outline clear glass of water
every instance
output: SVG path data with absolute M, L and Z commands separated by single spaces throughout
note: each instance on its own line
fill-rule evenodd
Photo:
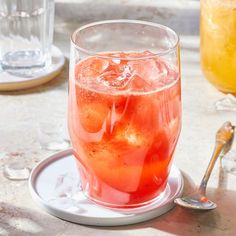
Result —
M 51 49 L 53 38 L 54 10 L 54 0 L 0 0 L 0 71 L 6 71 L 17 76 L 32 76 L 34 75 L 43 69 L 47 68 L 51 63 Z

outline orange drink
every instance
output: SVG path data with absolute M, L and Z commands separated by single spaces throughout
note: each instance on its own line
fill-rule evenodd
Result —
M 236 94 L 236 0 L 201 0 L 201 22 L 200 26 L 201 30 L 201 61 L 202 69 L 206 78 L 218 89 L 223 92 L 228 93 Z

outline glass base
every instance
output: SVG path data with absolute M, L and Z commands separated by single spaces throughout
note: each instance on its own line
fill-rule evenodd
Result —
M 50 59 L 46 59 L 46 57 L 42 56 L 42 52 L 39 50 L 23 50 L 21 51 L 9 52 L 4 55 L 1 62 L 1 67 L 3 71 L 6 71 L 11 74 L 16 76 L 23 77 L 30 77 L 41 71 L 47 67 L 51 63 Z
M 93 202 L 101 206 L 113 209 L 123 210 L 128 209 L 140 208 L 146 206 L 150 205 L 155 202 L 163 202 L 170 196 L 171 192 L 169 184 L 167 183 L 165 188 L 164 191 L 157 196 L 147 201 L 141 203 L 131 204 L 113 204 L 97 200 L 97 199 L 91 197 L 88 193 L 88 192 L 82 190 L 82 187 L 81 189 L 86 198 L 87 198 Z

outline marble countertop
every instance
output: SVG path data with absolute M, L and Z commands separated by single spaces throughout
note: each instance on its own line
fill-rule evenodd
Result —
M 169 212 L 153 220 L 134 225 L 119 227 L 91 227 L 70 223 L 51 216 L 42 210 L 31 198 L 27 181 L 13 181 L 4 177 L 4 164 L 9 163 L 20 162 L 31 168 L 37 163 L 58 149 L 64 149 L 69 145 L 66 124 L 67 102 L 68 59 L 67 61 L 62 73 L 49 83 L 35 88 L 20 91 L 0 93 L 0 230 L 0 235 L 7 236 L 45 236 L 49 235 L 60 236 L 121 236 L 194 235 L 236 235 L 236 176 L 220 172 L 219 163 L 216 164 L 209 182 L 207 193 L 210 199 L 217 203 L 218 207 L 214 211 L 202 212 L 193 211 L 176 207 Z M 216 130 L 228 119 L 236 125 L 236 117 L 234 112 L 222 112 L 214 110 L 214 102 L 224 97 L 204 79 L 200 69 L 199 58 L 199 2 L 187 0 L 163 1 L 150 1 L 115 0 L 110 3 L 104 0 L 92 1 L 73 0 L 65 1 L 57 0 L 54 42 L 63 52 L 67 58 L 69 57 L 69 37 L 72 31 L 82 24 L 96 20 L 118 18 L 128 18 L 152 21 L 168 25 L 180 33 L 181 45 L 183 123 L 180 139 L 176 150 L 174 162 L 183 171 L 185 182 L 185 193 L 190 192 L 200 182 L 213 150 Z

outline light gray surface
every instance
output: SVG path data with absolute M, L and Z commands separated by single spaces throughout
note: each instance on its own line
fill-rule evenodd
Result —
M 56 6 L 57 16 L 55 28 L 55 43 L 68 57 L 69 53 L 69 35 L 76 28 L 82 24 L 100 19 L 108 19 L 114 16 L 121 18 L 127 17 L 154 21 L 173 25 L 176 30 L 181 33 L 182 87 L 183 113 L 183 123 L 182 130 L 175 156 L 175 164 L 185 173 L 185 193 L 190 192 L 194 186 L 194 183 L 199 183 L 209 160 L 214 144 L 215 132 L 227 119 L 236 124 L 236 114 L 232 112 L 216 112 L 213 108 L 214 102 L 224 96 L 210 85 L 202 76 L 199 63 L 199 49 L 198 25 L 191 24 L 192 20 L 197 23 L 198 9 L 198 2 L 189 0 L 169 1 L 143 1 L 115 0 L 105 6 L 100 4 L 109 1 L 79 1 L 73 0 L 63 4 L 59 2 Z M 148 222 L 130 226 L 120 227 L 87 227 L 66 222 L 51 216 L 40 209 L 31 198 L 26 181 L 8 181 L 0 172 L 0 235 L 23 236 L 27 235 L 42 236 L 52 235 L 57 236 L 122 236 L 193 235 L 235 235 L 236 231 L 235 221 L 236 217 L 236 177 L 231 175 L 219 178 L 219 165 L 216 165 L 208 185 L 208 192 L 209 198 L 216 202 L 218 206 L 216 210 L 202 213 L 191 211 L 177 207 L 168 213 L 158 218 Z M 0 166 L 10 160 L 19 160 L 33 166 L 52 152 L 40 148 L 40 129 L 42 122 L 57 134 L 54 138 L 60 139 L 65 136 L 66 118 L 67 90 L 68 67 L 66 66 L 62 74 L 52 81 L 45 85 L 25 91 L 17 92 L 0 93 Z M 171 7 L 172 14 L 168 15 L 164 9 Z M 195 14 L 189 14 L 189 9 L 195 9 Z M 116 10 L 111 13 L 111 8 Z M 122 7 L 118 4 L 124 3 Z M 161 12 L 157 14 L 157 10 Z

